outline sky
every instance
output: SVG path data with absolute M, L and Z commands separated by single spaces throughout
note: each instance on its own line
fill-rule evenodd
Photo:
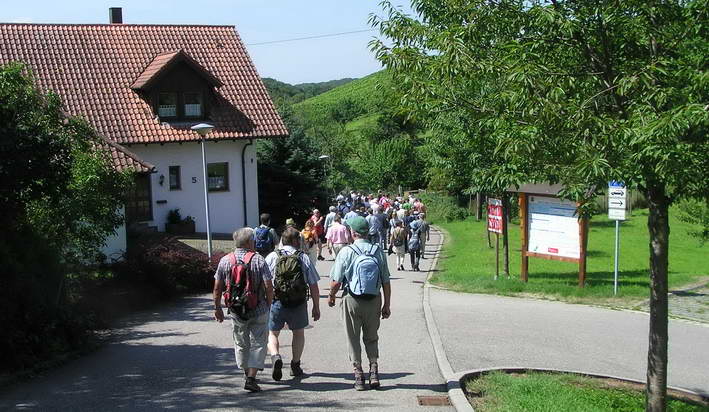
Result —
M 235 25 L 261 76 L 274 78 L 288 83 L 319 82 L 349 77 L 358 78 L 380 70 L 381 66 L 369 50 L 367 43 L 379 34 L 375 31 L 371 31 L 324 38 L 268 44 L 259 43 L 369 29 L 368 20 L 370 13 L 382 14 L 378 0 L 150 0 L 24 0 L 0 0 L 0 23 L 108 23 L 108 11 L 110 7 L 123 7 L 123 23 L 136 24 L 190 24 Z M 393 0 L 394 4 L 409 10 L 409 0 Z

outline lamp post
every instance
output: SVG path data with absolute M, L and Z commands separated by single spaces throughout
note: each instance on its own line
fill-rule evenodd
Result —
M 208 177 L 205 147 L 205 138 L 214 128 L 214 126 L 206 123 L 201 123 L 191 127 L 191 129 L 197 132 L 201 138 L 201 148 L 203 168 L 204 184 L 204 195 L 206 219 L 207 244 L 208 250 L 208 256 L 211 262 L 212 252 L 212 245 L 210 223 L 209 201 L 208 196 Z
M 327 181 L 327 179 L 329 175 L 329 170 L 331 167 L 331 161 L 328 160 L 328 162 L 327 166 L 325 170 L 325 177 Z M 328 155 L 321 155 L 317 158 L 320 160 L 323 160 L 330 159 L 330 156 Z M 333 187 L 333 192 L 335 192 L 334 185 Z

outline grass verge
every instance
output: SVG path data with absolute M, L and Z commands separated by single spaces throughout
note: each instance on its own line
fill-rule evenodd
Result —
M 533 258 L 529 258 L 529 283 L 519 281 L 521 259 L 520 252 L 520 230 L 518 225 L 511 224 L 509 228 L 510 240 L 510 280 L 501 275 L 499 280 L 494 280 L 495 266 L 495 250 L 488 247 L 484 220 L 479 222 L 472 218 L 462 221 L 436 223 L 449 234 L 440 259 L 439 271 L 432 279 L 433 283 L 453 290 L 466 292 L 539 297 L 582 303 L 593 303 L 625 306 L 637 304 L 649 297 L 649 251 L 647 225 L 647 210 L 635 210 L 631 219 L 621 223 L 620 237 L 619 294 L 613 297 L 614 222 L 603 216 L 595 216 L 590 223 L 586 287 L 578 288 L 578 268 L 577 264 Z M 691 225 L 680 221 L 671 214 L 669 285 L 671 290 L 700 282 L 709 276 L 709 268 L 701 257 L 709 256 L 709 243 L 702 245 L 697 239 L 686 234 Z M 502 255 L 500 267 L 502 273 Z
M 504 372 L 496 371 L 466 382 L 465 387 L 469 400 L 476 411 L 502 412 L 507 411 L 583 412 L 602 411 L 630 412 L 644 410 L 645 394 L 641 389 L 642 385 L 607 379 L 601 379 L 572 374 L 535 372 L 509 374 Z M 671 397 L 666 410 L 674 412 L 692 412 L 707 411 L 708 404 L 702 405 Z

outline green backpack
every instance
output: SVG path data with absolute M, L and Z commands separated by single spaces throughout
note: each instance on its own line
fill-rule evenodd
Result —
M 301 261 L 302 252 L 297 250 L 294 254 L 287 255 L 281 250 L 277 250 L 278 258 L 276 265 L 275 283 L 274 287 L 275 293 L 275 299 L 281 302 L 284 307 L 296 307 L 301 305 L 306 302 L 308 297 L 309 287 L 306 281 Z

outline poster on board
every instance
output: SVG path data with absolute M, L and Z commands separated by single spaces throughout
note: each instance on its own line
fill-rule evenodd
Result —
M 580 252 L 579 223 L 576 214 L 576 203 L 556 198 L 537 196 L 529 196 L 528 211 L 528 251 L 553 256 L 580 259 Z
M 488 231 L 501 234 L 503 231 L 503 225 L 504 223 L 503 218 L 502 201 L 499 199 L 488 198 L 487 214 L 488 226 Z

